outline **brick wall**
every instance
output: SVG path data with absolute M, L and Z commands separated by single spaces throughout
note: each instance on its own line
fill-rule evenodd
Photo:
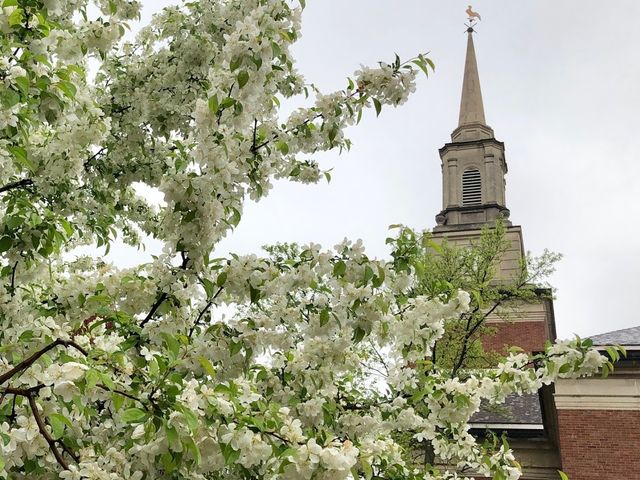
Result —
M 517 346 L 528 352 L 536 351 L 540 351 L 544 349 L 544 343 L 547 338 L 545 323 L 541 321 L 515 321 L 513 322 L 499 322 L 487 324 L 496 331 L 494 335 L 488 335 L 482 338 L 483 348 L 488 351 L 504 353 L 507 348 L 511 346 Z
M 640 480 L 640 411 L 635 410 L 558 410 L 558 416 L 560 435 L 560 451 L 563 469 L 572 480 Z

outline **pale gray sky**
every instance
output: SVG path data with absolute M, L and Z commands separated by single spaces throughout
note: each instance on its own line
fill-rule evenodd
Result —
M 551 282 L 558 289 L 555 307 L 558 335 L 564 337 L 577 333 L 583 336 L 640 324 L 635 302 L 640 290 L 640 222 L 640 163 L 636 120 L 640 109 L 640 40 L 637 32 L 640 4 L 637 0 L 598 1 L 594 0 L 477 0 L 471 4 L 483 16 L 475 39 L 487 121 L 508 150 L 507 202 L 513 223 L 523 227 L 525 248 L 537 254 L 545 248 L 565 254 Z M 466 43 L 464 28 L 467 0 L 308 0 L 303 22 L 303 36 L 295 48 L 300 72 L 326 92 L 344 87 L 344 78 L 360 66 L 391 59 L 396 51 L 403 59 L 428 50 L 437 70 L 431 78 L 420 77 L 416 94 L 401 108 L 384 110 L 377 120 L 373 114 L 349 132 L 355 146 L 344 155 L 326 154 L 318 157 L 323 167 L 334 167 L 332 183 L 309 187 L 279 182 L 265 201 L 247 206 L 239 229 L 220 248 L 241 253 L 257 251 L 261 245 L 283 241 L 316 242 L 330 247 L 345 237 L 363 239 L 370 255 L 386 256 L 387 225 L 401 222 L 418 229 L 434 227 L 434 215 L 441 210 L 441 178 L 438 148 L 450 140 L 450 132 L 456 127 Z M 145 17 L 174 1 L 145 0 Z

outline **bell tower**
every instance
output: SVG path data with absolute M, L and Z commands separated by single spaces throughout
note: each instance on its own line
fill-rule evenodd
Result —
M 496 139 L 493 130 L 486 122 L 473 37 L 473 22 L 471 18 L 467 31 L 467 46 L 458 125 L 451 135 L 451 141 L 439 149 L 441 162 L 443 186 L 443 208 L 436 216 L 436 225 L 432 231 L 433 239 L 437 242 L 444 240 L 459 246 L 468 246 L 478 240 L 484 227 L 492 228 L 499 218 L 506 228 L 505 238 L 509 244 L 509 248 L 502 256 L 496 277 L 498 281 L 511 282 L 521 271 L 521 261 L 524 256 L 524 250 L 521 227 L 513 225 L 509 219 L 510 212 L 506 205 L 505 193 L 507 168 L 504 143 Z
M 495 138 L 493 129 L 486 123 L 473 38 L 474 29 L 470 26 L 467 31 L 467 48 L 458 127 L 451 133 L 451 142 L 444 145 L 439 151 L 442 164 L 443 190 L 443 209 L 436 217 L 437 225 L 433 232 L 464 230 L 494 224 L 497 218 L 501 218 L 506 225 L 511 225 L 505 198 L 505 176 L 507 172 L 504 144 Z

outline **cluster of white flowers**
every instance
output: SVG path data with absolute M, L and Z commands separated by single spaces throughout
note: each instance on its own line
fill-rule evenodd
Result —
M 495 368 L 452 379 L 431 362 L 432 346 L 444 335 L 447 322 L 469 310 L 470 295 L 456 291 L 434 298 L 416 293 L 416 272 L 366 256 L 362 242 L 345 241 L 327 251 L 317 245 L 273 247 L 265 259 L 252 255 L 215 259 L 214 248 L 241 220 L 245 200 L 267 196 L 275 178 L 315 184 L 324 176 L 320 165 L 308 156 L 322 150 L 350 148 L 345 128 L 358 123 L 366 108 L 402 104 L 415 89 L 416 70 L 409 61 L 361 68 L 343 91 L 324 94 L 305 84 L 291 57 L 291 44 L 299 37 L 302 7 L 285 0 L 203 0 L 165 9 L 131 44 L 119 44 L 129 21 L 139 16 L 139 2 L 132 0 L 46 0 L 42 2 L 3 2 L 0 18 L 0 345 L 0 478 L 61 479 L 239 478 L 332 479 L 388 477 L 408 479 L 458 478 L 455 472 L 430 473 L 414 468 L 408 446 L 397 439 L 400 434 L 431 444 L 437 455 L 455 465 L 515 480 L 519 473 L 510 449 L 478 443 L 468 432 L 468 421 L 483 400 L 500 404 L 509 393 L 532 392 L 556 378 L 592 374 L 608 360 L 578 341 L 557 344 L 542 356 L 512 355 Z M 117 235 L 136 245 L 146 233 L 164 241 L 164 254 L 131 269 L 118 269 L 98 258 L 69 259 L 69 252 L 82 243 L 108 247 Z M 306 91 L 317 94 L 311 107 L 294 110 L 284 121 L 279 118 L 279 100 Z M 164 201 L 156 205 L 137 194 L 141 187 L 159 192 Z M 91 58 L 100 62 L 94 79 L 87 74 Z M 427 61 L 420 55 L 414 63 L 424 69 Z

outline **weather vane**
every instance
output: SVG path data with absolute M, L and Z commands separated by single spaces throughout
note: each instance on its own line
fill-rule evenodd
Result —
M 481 20 L 481 18 L 480 14 L 474 11 L 473 10 L 471 5 L 468 5 L 468 7 L 466 10 L 467 16 L 468 14 L 468 19 L 469 23 L 464 25 L 468 26 L 467 31 L 468 32 L 474 32 L 474 28 L 473 28 L 477 21 L 476 19 Z

